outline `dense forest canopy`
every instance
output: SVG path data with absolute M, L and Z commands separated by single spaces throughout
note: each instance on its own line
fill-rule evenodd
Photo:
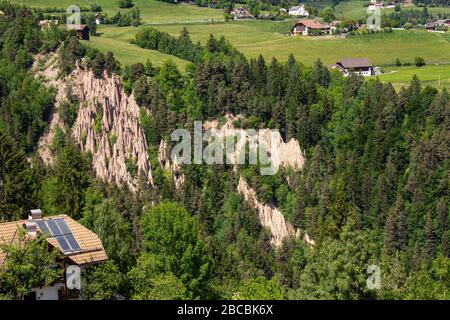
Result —
M 171 62 L 157 69 L 150 63 L 121 67 L 112 54 L 83 47 L 72 33 L 56 28 L 40 30 L 36 13 L 29 9 L 2 2 L 0 8 L 5 14 L 0 20 L 0 222 L 26 218 L 27 210 L 39 207 L 47 214 L 68 214 L 100 235 L 109 257 L 109 262 L 90 268 L 85 275 L 83 295 L 86 299 L 109 299 L 116 292 L 133 299 L 166 299 L 209 298 L 228 299 L 448 299 L 450 291 L 449 206 L 450 94 L 424 85 L 414 76 L 409 85 L 397 91 L 391 85 L 353 75 L 346 78 L 324 66 L 319 59 L 313 66 L 305 66 L 291 55 L 285 64 L 276 60 L 247 59 L 222 38 L 218 40 L 212 35 L 204 46 L 192 43 L 187 29 L 183 29 L 178 39 L 151 29 L 143 29 L 135 39 L 139 45 L 182 57 L 192 62 L 184 74 Z M 95 178 L 90 163 L 90 154 L 81 152 L 68 131 L 56 133 L 52 148 L 56 157 L 55 166 L 46 167 L 36 153 L 37 143 L 47 129 L 56 93 L 30 72 L 35 54 L 59 51 L 59 75 L 64 78 L 80 60 L 99 78 L 115 73 L 121 75 L 125 90 L 134 96 L 141 109 L 141 125 L 146 135 L 155 187 L 141 187 L 135 194 L 127 188 Z M 247 165 L 234 170 L 230 165 L 186 165 L 181 168 L 185 183 L 177 190 L 170 174 L 158 162 L 158 145 L 176 128 L 192 129 L 194 120 L 223 119 L 226 114 L 241 115 L 238 127 L 279 129 L 285 141 L 297 139 L 306 156 L 306 166 L 300 171 L 283 168 L 275 176 L 261 176 L 255 167 Z M 308 232 L 316 243 L 311 246 L 296 238 L 286 239 L 279 249 L 270 245 L 270 231 L 261 226 L 257 212 L 235 191 L 240 175 L 246 177 L 261 202 L 278 207 L 291 224 Z M 37 266 L 44 261 L 35 261 L 29 257 L 30 250 L 41 245 L 31 242 L 30 249 L 14 253 L 8 261 L 9 271 L 0 270 L 0 295 L 8 297 L 26 294 L 36 279 L 19 288 L 8 282 L 21 255 Z M 368 265 L 378 265 L 382 271 L 381 290 L 370 290 L 366 285 Z M 70 129 L 79 107 L 76 101 L 68 101 L 62 110 Z

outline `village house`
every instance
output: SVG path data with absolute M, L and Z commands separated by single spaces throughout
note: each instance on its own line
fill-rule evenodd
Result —
M 249 10 L 243 7 L 239 7 L 235 9 L 231 12 L 231 14 L 235 20 L 240 19 L 254 19 L 255 17 L 251 14 Z
M 371 61 L 367 58 L 346 58 L 348 59 L 343 59 L 330 66 L 333 69 L 338 69 L 344 76 L 348 76 L 351 72 L 357 74 L 364 76 L 370 76 L 374 75 L 374 66 Z
M 331 26 L 327 24 L 323 24 L 320 22 L 316 20 L 308 19 L 300 19 L 302 20 L 298 20 L 291 30 L 291 35 L 295 36 L 300 35 L 311 35 L 312 33 L 325 34 L 331 34 L 332 32 L 332 28 Z
M 49 28 L 53 25 L 57 25 L 56 26 L 59 24 L 59 20 L 57 19 L 53 19 L 55 20 L 41 20 L 39 21 L 39 25 L 41 28 L 43 30 L 47 28 Z
M 371 10 L 379 9 L 383 9 L 384 7 L 384 3 L 383 1 L 379 2 L 378 0 L 371 0 L 371 4 L 367 7 Z
M 395 8 L 395 4 L 396 6 L 395 2 L 390 2 L 387 4 L 387 8 Z
M 428 31 L 432 31 L 441 29 L 441 28 L 445 27 L 449 28 L 450 26 L 450 19 L 437 19 L 439 20 L 432 21 L 428 21 L 425 23 L 425 27 Z
M 76 31 L 77 38 L 81 40 L 90 40 L 90 30 L 88 26 L 84 24 L 80 24 L 82 25 L 71 25 L 71 28 Z
M 102 20 L 103 20 L 104 16 L 105 15 L 101 12 L 97 12 L 95 15 L 95 23 L 98 25 L 100 25 Z
M 30 211 L 28 219 L 21 220 L 10 222 L 0 223 L 0 244 L 19 244 L 19 233 L 21 229 L 25 231 L 25 240 L 45 235 L 50 249 L 51 247 L 61 252 L 62 256 L 62 260 L 57 262 L 62 266 L 64 270 L 73 265 L 80 267 L 82 270 L 91 265 L 102 262 L 107 261 L 107 255 L 100 239 L 97 235 L 74 220 L 66 215 L 53 216 L 44 218 L 40 209 Z M 63 300 L 68 299 L 68 290 L 64 275 L 60 275 L 62 277 L 49 286 L 43 286 L 32 289 L 31 294 L 24 298 L 31 300 Z M 0 250 L 0 267 L 6 262 L 6 253 Z
M 295 6 L 291 7 L 289 10 L 288 14 L 292 16 L 309 16 L 309 12 L 306 10 L 304 5 L 302 4 L 303 5 Z
M 441 27 L 445 26 L 450 27 L 450 19 L 440 19 L 436 20 L 436 26 L 440 26 Z

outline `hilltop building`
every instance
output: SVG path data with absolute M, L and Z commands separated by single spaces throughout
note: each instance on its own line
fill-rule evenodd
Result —
M 81 40 L 90 40 L 90 29 L 86 24 L 82 24 L 80 25 L 69 25 L 70 28 L 76 31 L 77 38 Z
M 235 9 L 231 12 L 231 14 L 235 20 L 240 19 L 254 19 L 255 17 L 251 14 L 249 10 L 243 7 L 239 7 Z
M 327 24 L 323 24 L 320 22 L 316 20 L 308 19 L 302 19 L 296 22 L 296 23 L 291 30 L 291 35 L 295 36 L 300 35 L 311 35 L 312 31 L 320 34 L 331 34 L 334 28 L 336 27 L 333 27 Z
M 288 14 L 292 16 L 309 16 L 309 12 L 308 12 L 303 4 L 302 5 L 296 6 L 291 7 L 289 10 Z
M 372 62 L 367 58 L 346 58 L 348 59 L 343 59 L 330 66 L 333 69 L 338 69 L 344 76 L 348 76 L 351 72 L 357 74 L 364 76 L 371 76 L 375 74 L 374 70 L 374 66 Z

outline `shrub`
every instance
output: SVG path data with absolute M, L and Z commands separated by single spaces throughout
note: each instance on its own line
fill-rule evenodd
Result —
M 420 57 L 416 57 L 414 58 L 415 66 L 420 67 L 425 65 L 426 64 L 424 58 Z
M 119 4 L 118 4 L 120 8 L 130 8 L 134 6 L 133 2 L 131 1 L 133 0 L 119 0 Z

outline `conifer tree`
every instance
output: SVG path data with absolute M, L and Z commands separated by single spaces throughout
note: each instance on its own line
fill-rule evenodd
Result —
M 425 236 L 426 238 L 424 252 L 425 257 L 429 262 L 433 259 L 435 251 L 435 247 L 436 243 L 434 227 L 431 212 L 429 212 L 426 218 L 425 231 Z
M 16 147 L 12 138 L 8 135 L 0 130 L 0 221 L 11 221 L 26 216 L 27 211 L 32 209 L 32 182 L 30 179 L 30 174 L 27 161 L 24 154 Z

